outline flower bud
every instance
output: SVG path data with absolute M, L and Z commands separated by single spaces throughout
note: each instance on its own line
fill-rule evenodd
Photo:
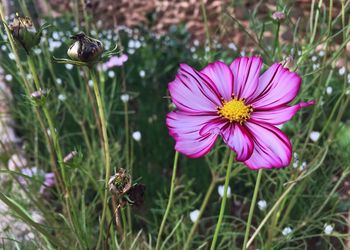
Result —
M 40 89 L 39 90 L 31 93 L 31 98 L 35 100 L 40 100 L 48 95 L 48 91 L 44 89 L 45 90 Z
M 27 52 L 28 53 L 31 49 L 39 44 L 41 38 L 42 32 L 44 25 L 38 32 L 34 27 L 32 21 L 29 17 L 22 17 L 16 16 L 13 21 L 9 26 L 9 28 L 14 38 Z
M 72 161 L 78 154 L 78 153 L 77 151 L 73 151 L 71 152 L 67 155 L 64 157 L 63 161 L 64 163 L 68 163 Z
M 277 11 L 272 14 L 272 18 L 273 20 L 281 22 L 282 21 L 285 19 L 285 15 L 284 13 L 280 11 Z
M 98 40 L 87 36 L 83 33 L 79 33 L 77 34 L 72 36 L 71 39 L 75 41 L 70 47 L 67 52 L 68 56 L 72 59 L 78 61 L 90 63 L 95 62 L 99 60 L 104 50 L 104 47 L 102 43 Z

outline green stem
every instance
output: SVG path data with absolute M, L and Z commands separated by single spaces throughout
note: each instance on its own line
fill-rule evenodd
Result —
M 224 195 L 222 199 L 220 211 L 218 220 L 213 238 L 212 244 L 211 245 L 210 250 L 214 250 L 217 240 L 221 226 L 224 214 L 227 197 L 227 192 L 230 179 L 231 170 L 233 163 L 234 156 L 234 152 L 232 151 L 231 151 L 229 159 L 227 168 L 225 181 L 224 188 Z
M 90 72 L 92 77 L 93 82 L 93 86 L 97 103 L 99 114 L 101 124 L 102 136 L 103 145 L 103 149 L 105 160 L 105 189 L 103 203 L 102 213 L 99 228 L 99 234 L 97 244 L 96 248 L 97 246 L 98 249 L 101 243 L 102 245 L 102 241 L 103 231 L 107 208 L 108 208 L 108 182 L 110 178 L 111 174 L 111 170 L 110 165 L 111 161 L 110 158 L 109 145 L 107 133 L 107 121 L 105 116 L 105 112 L 102 98 L 101 97 L 96 76 L 95 72 L 94 70 L 90 68 Z
M 130 140 L 129 131 L 130 131 L 129 127 L 128 108 L 128 104 L 126 101 L 124 104 L 124 113 L 125 133 L 125 155 L 126 161 L 127 171 L 132 177 L 132 168 L 130 158 Z M 129 205 L 126 210 L 127 214 L 128 227 L 130 231 L 131 233 L 132 231 L 132 224 L 131 211 Z M 127 225 L 124 225 L 124 229 L 126 226 Z
M 245 234 L 243 246 L 243 248 L 241 249 L 245 250 L 249 235 L 251 223 L 254 212 L 257 196 L 259 190 L 262 174 L 262 169 L 259 169 L 254 191 L 252 200 L 248 217 Z
M 274 42 L 274 49 L 273 54 L 275 58 L 276 52 L 276 50 L 279 50 L 279 36 L 280 26 L 280 22 L 278 21 L 276 29 L 275 37 Z
M 198 218 L 194 223 L 191 228 L 190 232 L 185 244 L 184 248 L 185 250 L 189 249 L 190 245 L 191 245 L 192 239 L 196 231 L 201 218 L 206 208 L 209 201 L 211 195 L 215 187 L 216 183 L 216 179 L 214 178 L 213 178 L 207 191 L 205 197 L 201 206 Z
M 172 205 L 175 187 L 176 175 L 178 158 L 179 154 L 176 150 L 176 152 L 174 158 L 173 169 L 171 183 L 169 198 L 166 210 L 162 220 L 160 228 L 158 234 L 156 245 L 156 250 L 159 250 L 160 246 L 160 242 L 161 238 L 169 212 Z

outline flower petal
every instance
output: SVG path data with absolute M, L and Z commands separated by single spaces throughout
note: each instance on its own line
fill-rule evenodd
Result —
M 212 133 L 208 133 L 202 136 L 199 132 L 201 128 L 211 120 L 217 117 L 216 113 L 209 114 L 205 115 L 198 115 L 191 113 L 180 111 L 176 111 L 174 112 L 168 113 L 166 121 L 169 130 L 169 134 L 174 138 L 176 142 L 175 149 L 179 152 L 189 157 L 194 158 L 200 157 L 208 153 L 214 145 L 218 134 Z
M 273 64 L 268 70 L 261 75 L 258 86 L 253 96 L 252 104 L 254 108 L 264 109 L 268 109 L 274 107 L 280 106 L 288 103 L 294 99 L 298 92 L 302 81 L 301 77 L 295 72 L 291 72 L 280 64 Z
M 245 98 L 249 102 L 258 85 L 259 81 L 259 77 L 262 64 L 262 59 L 259 57 L 243 57 L 236 59 L 231 63 L 230 67 L 233 73 L 234 79 L 234 95 L 240 98 Z
M 254 120 L 249 120 L 251 121 L 245 123 L 246 127 L 252 136 L 254 143 L 254 149 L 252 154 L 250 158 L 244 162 L 248 167 L 254 170 L 264 168 L 279 168 L 288 166 L 290 164 L 292 153 L 292 149 L 291 144 L 287 136 L 279 129 L 272 125 L 261 123 L 257 124 Z
M 231 71 L 229 67 L 224 63 L 220 61 L 218 61 L 208 65 L 200 72 L 208 76 L 216 86 L 220 94 L 224 99 L 228 101 L 232 98 L 233 90 L 233 76 Z
M 222 136 L 224 141 L 232 150 L 236 152 L 237 156 L 236 155 L 236 160 L 241 161 L 246 161 L 251 155 L 253 151 L 254 145 L 253 141 L 250 134 L 249 133 L 243 126 L 237 123 L 230 123 L 225 127 L 222 132 Z
M 212 111 L 216 110 L 216 107 L 221 105 L 220 95 L 216 87 L 209 78 L 205 75 L 193 69 L 189 66 L 181 63 L 180 68 L 175 80 L 169 83 L 169 90 L 172 100 L 179 110 L 190 112 L 205 112 Z
M 312 101 L 307 101 L 309 102 L 301 102 L 293 106 L 283 106 L 271 109 L 272 110 L 254 110 L 251 115 L 251 118 L 258 122 L 262 122 L 275 125 L 282 124 L 290 120 L 295 114 L 298 111 L 302 108 L 307 107 L 314 104 L 316 102 Z

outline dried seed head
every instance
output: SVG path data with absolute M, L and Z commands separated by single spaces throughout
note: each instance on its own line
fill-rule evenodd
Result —
M 44 27 L 43 25 L 39 31 L 37 31 L 34 27 L 32 21 L 29 17 L 20 17 L 17 15 L 9 26 L 9 28 L 11 32 L 13 37 L 17 42 L 20 45 L 29 53 L 31 49 L 39 44 Z
M 71 59 L 83 62 L 92 63 L 98 61 L 102 54 L 104 50 L 104 47 L 101 41 L 98 40 L 87 36 L 83 33 L 79 33 L 77 34 L 72 36 L 71 39 L 75 41 L 70 47 L 67 52 L 68 55 Z
M 126 173 L 125 169 L 121 168 L 119 168 L 118 172 L 109 179 L 109 188 L 110 192 L 119 197 L 123 195 L 127 192 L 128 192 L 132 185 L 131 176 Z

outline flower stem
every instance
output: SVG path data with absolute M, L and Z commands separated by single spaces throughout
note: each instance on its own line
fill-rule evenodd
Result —
M 102 213 L 99 228 L 99 234 L 96 248 L 100 248 L 99 247 L 102 242 L 102 238 L 105 219 L 106 215 L 106 211 L 108 206 L 108 182 L 110 178 L 111 174 L 110 163 L 110 158 L 109 145 L 107 133 L 107 121 L 105 116 L 105 112 L 103 102 L 100 93 L 96 76 L 95 71 L 91 68 L 90 67 L 90 72 L 93 82 L 93 86 L 97 103 L 100 118 L 102 134 L 103 148 L 104 155 L 105 159 L 105 189 L 103 203 Z
M 175 183 L 176 177 L 177 165 L 179 153 L 176 151 L 174 158 L 173 169 L 171 183 L 169 198 L 166 210 L 162 220 L 160 228 L 158 234 L 156 245 L 156 250 L 159 250 L 160 246 L 161 235 L 162 235 L 164 228 L 166 220 L 170 211 L 171 206 L 173 201 L 173 197 L 175 188 Z
M 197 219 L 192 226 L 188 237 L 187 238 L 184 248 L 185 250 L 189 249 L 192 239 L 196 231 L 201 218 L 206 208 L 209 201 L 209 199 L 214 189 L 217 182 L 215 178 L 213 178 L 207 191 L 204 199 L 201 206 L 198 218 Z
M 234 156 L 234 152 L 232 151 L 231 151 L 229 159 L 227 168 L 225 181 L 224 188 L 224 193 L 221 204 L 219 216 L 215 231 L 213 238 L 212 244 L 211 245 L 210 250 L 214 250 L 217 240 L 220 229 L 222 222 L 224 214 L 227 197 L 227 192 L 230 179 L 231 170 L 233 163 Z
M 242 249 L 245 250 L 249 235 L 251 223 L 254 212 L 257 196 L 259 189 L 260 184 L 262 175 L 262 169 L 259 169 L 258 174 L 252 199 L 248 217 L 245 234 L 244 241 Z

